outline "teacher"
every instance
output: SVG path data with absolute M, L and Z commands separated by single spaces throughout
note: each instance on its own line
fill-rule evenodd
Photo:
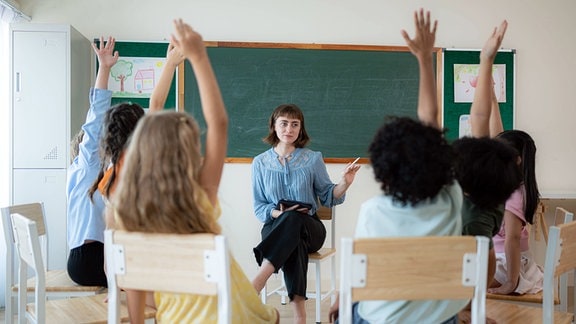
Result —
M 304 116 L 299 107 L 293 104 L 282 104 L 274 110 L 269 120 L 269 134 L 263 140 L 273 147 L 254 158 L 252 165 L 252 179 L 255 215 L 264 224 L 261 231 L 262 241 L 253 250 L 260 268 L 252 283 L 255 289 L 259 292 L 264 288 L 269 277 L 282 268 L 289 298 L 293 306 L 294 316 L 294 323 L 305 323 L 306 319 L 305 303 L 308 262 L 308 254 L 318 251 L 322 246 L 326 237 L 326 229 L 317 216 L 318 202 L 327 207 L 331 207 L 340 204 L 344 201 L 346 191 L 352 183 L 360 166 L 354 163 L 348 163 L 338 184 L 332 183 L 326 169 L 321 153 L 304 148 L 310 140 L 304 125 Z M 310 204 L 311 208 L 296 204 L 289 207 L 278 203 L 281 199 L 297 201 Z

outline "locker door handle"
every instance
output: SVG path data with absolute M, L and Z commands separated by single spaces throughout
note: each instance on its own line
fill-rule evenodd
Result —
M 20 72 L 16 72 L 16 82 L 15 80 L 16 86 L 16 92 L 20 92 L 21 90 L 21 74 Z

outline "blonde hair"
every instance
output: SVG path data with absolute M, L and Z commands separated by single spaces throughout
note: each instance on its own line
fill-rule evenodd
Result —
M 120 177 L 120 182 L 114 200 L 117 221 L 122 228 L 129 231 L 188 234 L 193 233 L 220 233 L 220 227 L 217 222 L 216 208 L 211 203 L 199 182 L 199 174 L 202 164 L 199 127 L 194 119 L 185 113 L 173 112 L 159 112 L 146 115 L 139 123 L 128 146 Z

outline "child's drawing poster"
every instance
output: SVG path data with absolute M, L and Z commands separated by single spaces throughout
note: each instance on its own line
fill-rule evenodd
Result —
M 113 98 L 149 98 L 160 77 L 162 69 L 165 66 L 166 58 L 136 57 L 120 57 L 116 64 L 111 69 L 108 87 L 113 93 Z
M 473 102 L 474 95 L 478 77 L 479 64 L 454 64 L 454 101 L 457 103 L 469 103 Z M 498 102 L 506 102 L 506 64 L 493 64 L 493 71 L 494 89 Z

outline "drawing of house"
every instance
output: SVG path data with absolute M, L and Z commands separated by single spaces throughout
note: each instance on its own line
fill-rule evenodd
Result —
M 154 82 L 155 78 L 154 69 L 140 69 L 142 70 L 138 70 L 135 76 L 134 81 L 134 88 L 138 93 L 142 93 L 142 91 L 152 90 L 154 87 Z

